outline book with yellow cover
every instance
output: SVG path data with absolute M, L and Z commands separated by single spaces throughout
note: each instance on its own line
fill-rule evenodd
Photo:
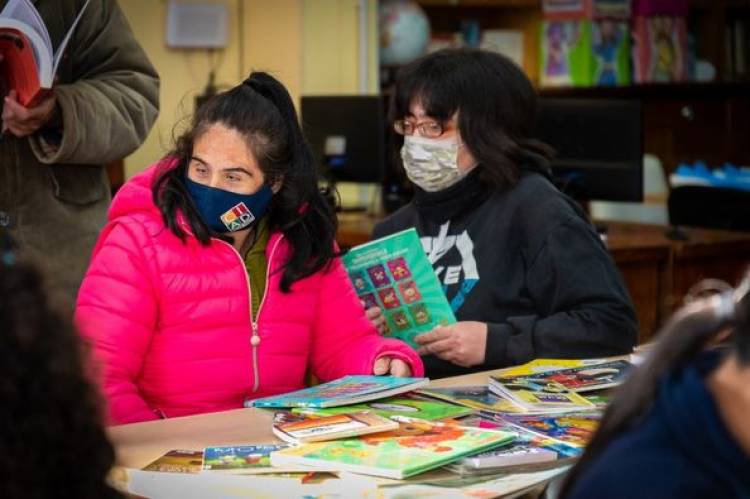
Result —
M 502 378 L 498 376 L 490 376 L 488 387 L 492 392 L 501 397 L 507 399 L 529 411 L 552 409 L 563 411 L 595 409 L 596 405 L 580 395 L 570 390 L 563 385 L 555 381 L 536 382 L 528 377 Z
M 507 377 L 527 375 L 531 375 L 554 370 L 581 367 L 605 362 L 609 359 L 604 358 L 586 359 L 556 359 L 538 358 L 521 365 L 505 368 L 499 371 L 498 376 L 503 377 Z
M 595 364 L 591 364 L 575 367 L 558 369 L 527 375 L 521 375 L 509 376 L 505 374 L 498 375 L 497 378 L 505 381 L 516 382 L 520 380 L 540 384 L 557 383 L 574 392 L 583 392 L 600 390 L 617 386 L 624 381 L 632 366 L 631 362 L 621 359 L 616 359 Z
M 177 449 L 168 452 L 143 468 L 146 471 L 151 471 L 195 474 L 201 472 L 203 461 L 203 451 L 187 450 Z

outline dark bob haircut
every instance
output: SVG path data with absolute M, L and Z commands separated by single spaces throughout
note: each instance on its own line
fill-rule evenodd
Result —
M 447 121 L 458 111 L 458 124 L 462 140 L 479 164 L 482 179 L 485 183 L 500 187 L 509 187 L 517 182 L 521 168 L 547 173 L 552 149 L 541 142 L 529 138 L 536 115 L 537 98 L 535 89 L 520 68 L 508 58 L 496 53 L 475 49 L 444 49 L 425 56 L 403 67 L 398 74 L 389 114 L 391 121 L 410 116 L 410 106 L 415 102 L 421 104 L 427 115 L 440 121 Z M 396 137 L 394 143 L 397 153 L 403 143 L 403 137 Z
M 238 132 L 245 138 L 263 173 L 267 185 L 281 180 L 281 188 L 273 197 L 268 214 L 269 228 L 281 231 L 292 249 L 289 259 L 284 263 L 281 284 L 282 291 L 287 292 L 295 281 L 311 275 L 327 266 L 335 255 L 336 219 L 332 208 L 318 187 L 318 176 L 311 151 L 303 136 L 291 98 L 282 83 L 264 72 L 253 72 L 242 84 L 215 96 L 198 109 L 188 131 L 176 139 L 175 148 L 170 154 L 178 159 L 178 166 L 159 173 L 153 187 L 153 198 L 162 215 L 165 225 L 184 242 L 188 235 L 178 222 L 178 213 L 183 213 L 193 235 L 204 245 L 209 245 L 212 237 L 221 238 L 226 236 L 213 234 L 202 220 L 185 187 L 184 180 L 195 141 L 213 125 L 221 124 Z

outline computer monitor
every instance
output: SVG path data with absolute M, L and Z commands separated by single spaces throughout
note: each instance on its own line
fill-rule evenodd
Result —
M 607 99 L 557 98 L 540 97 L 534 136 L 556 149 L 556 155 L 551 165 L 554 178 L 560 189 L 578 200 L 595 200 L 640 202 L 643 198 L 643 144 L 642 109 L 640 101 L 635 99 Z
M 382 96 L 353 96 L 302 96 L 301 101 L 301 120 L 304 133 L 311 146 L 316 162 L 323 176 L 333 182 L 381 183 L 384 172 L 384 136 L 385 126 Z

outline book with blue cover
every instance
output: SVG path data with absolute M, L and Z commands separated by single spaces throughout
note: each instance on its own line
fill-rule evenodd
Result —
M 398 338 L 417 348 L 413 338 L 418 334 L 429 331 L 437 326 L 455 323 L 456 319 L 444 291 L 426 254 L 416 230 L 411 228 L 352 248 L 341 258 L 356 291 L 366 308 L 377 306 L 383 311 L 386 319 L 386 335 Z
M 335 407 L 344 405 L 355 404 L 377 399 L 388 397 L 420 388 L 430 383 L 428 378 L 410 378 L 387 376 L 352 375 L 304 389 L 284 394 L 252 400 L 252 407 L 270 408 L 285 407 Z
M 270 453 L 287 447 L 287 445 L 279 445 L 271 444 L 269 445 L 245 445 L 208 447 L 204 449 L 203 456 L 203 470 L 210 471 L 245 470 L 252 469 L 265 469 L 270 468 Z

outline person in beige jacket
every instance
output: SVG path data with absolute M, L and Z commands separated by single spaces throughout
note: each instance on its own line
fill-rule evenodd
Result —
M 110 189 L 104 165 L 123 158 L 133 151 L 144 141 L 158 114 L 159 84 L 158 75 L 135 38 L 127 21 L 115 0 L 91 0 L 74 32 L 60 64 L 53 93 L 31 108 L 21 107 L 12 88 L 0 88 L 3 97 L 2 132 L 0 139 L 0 226 L 9 229 L 24 253 L 45 271 L 50 293 L 63 303 L 72 304 L 86 268 L 97 236 L 104 224 L 110 199 Z M 47 25 L 53 47 L 57 48 L 86 0 L 39 0 L 33 2 Z M 8 1 L 0 0 L 0 10 Z

